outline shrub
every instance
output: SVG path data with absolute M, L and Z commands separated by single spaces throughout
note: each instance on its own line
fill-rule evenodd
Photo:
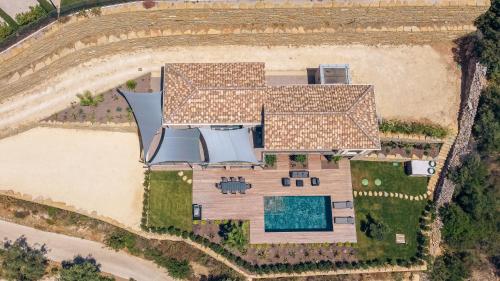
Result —
M 334 163 L 338 163 L 342 158 L 342 156 L 338 155 L 325 155 L 325 159 L 326 158 L 328 162 L 332 162 L 333 161 Z
M 55 9 L 55 8 L 51 3 L 50 4 L 48 0 L 37 0 L 41 7 L 47 12 L 49 12 Z
M 265 157 L 265 161 L 266 165 L 270 167 L 274 167 L 275 163 L 276 163 L 277 157 L 275 154 L 266 154 Z
M 101 14 L 101 8 L 99 7 L 95 7 L 91 9 L 90 12 L 93 16 L 100 16 Z
M 133 252 L 135 249 L 136 238 L 134 234 L 128 232 L 123 230 L 117 230 L 106 236 L 104 241 L 106 245 L 113 249 L 117 251 L 126 248 L 130 251 Z
M 126 82 L 126 86 L 129 90 L 133 90 L 132 91 L 136 89 L 137 83 L 135 80 L 129 80 L 127 81 Z
M 102 94 L 95 96 L 96 97 L 92 96 L 92 95 L 90 91 L 85 91 L 83 95 L 81 94 L 77 94 L 81 106 L 97 106 L 99 103 L 104 101 L 104 98 Z
M 0 40 L 3 39 L 4 39 L 9 36 L 9 35 L 13 33 L 14 29 L 9 24 L 5 23 L 0 23 Z
M 419 134 L 424 135 L 429 137 L 442 138 L 446 137 L 448 134 L 448 130 L 440 125 L 427 123 L 411 122 L 407 122 L 396 120 L 385 120 L 380 124 L 379 128 L 381 132 L 388 133 L 394 133 L 415 134 Z
M 86 10 L 81 10 L 77 13 L 77 17 L 87 17 L 89 16 Z
M 16 15 L 15 18 L 17 22 L 20 26 L 27 25 L 38 20 L 46 15 L 46 11 L 39 5 L 35 5 L 37 6 L 31 6 L 29 7 L 30 11 L 29 11 L 22 13 Z
M 162 267 L 166 268 L 169 274 L 173 277 L 179 279 L 186 279 L 190 277 L 192 273 L 192 269 L 187 260 L 177 260 L 172 258 L 168 258 L 162 255 L 162 252 L 156 249 L 151 248 L 147 248 L 144 252 L 145 257 L 152 260 L 157 264 Z
M 17 219 L 18 218 L 22 219 L 26 217 L 30 214 L 30 211 L 24 210 L 23 210 L 18 211 L 17 209 L 14 213 L 14 215 Z
M 307 160 L 307 156 L 303 154 L 296 154 L 298 155 L 293 155 L 292 154 L 291 159 L 294 161 L 298 163 L 305 164 Z

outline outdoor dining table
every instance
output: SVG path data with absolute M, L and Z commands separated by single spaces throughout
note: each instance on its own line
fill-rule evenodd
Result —
M 245 182 L 233 181 L 230 181 L 226 182 L 220 182 L 220 187 L 222 192 L 225 193 L 232 193 L 241 192 L 239 193 L 245 192 L 245 191 L 247 188 L 247 186 Z

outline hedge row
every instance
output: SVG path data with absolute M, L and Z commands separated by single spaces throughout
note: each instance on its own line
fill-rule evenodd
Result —
M 415 122 L 407 122 L 396 120 L 385 120 L 381 122 L 379 128 L 381 132 L 388 133 L 394 133 L 415 134 L 426 135 L 424 136 L 439 138 L 443 138 L 447 136 L 449 132 L 446 128 L 436 124 L 423 123 Z

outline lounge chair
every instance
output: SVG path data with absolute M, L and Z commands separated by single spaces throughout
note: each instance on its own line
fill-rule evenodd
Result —
M 354 218 L 350 216 L 348 217 L 334 217 L 334 223 L 337 224 L 354 224 Z
M 253 186 L 249 183 L 246 183 L 246 187 L 247 189 L 251 189 L 252 187 Z
M 223 183 L 224 182 L 228 182 L 228 179 L 225 177 L 221 177 Z
M 193 218 L 195 220 L 200 220 L 202 217 L 202 206 L 197 204 L 193 204 L 192 206 Z
M 353 207 L 352 201 L 339 201 L 335 202 L 332 202 L 332 204 L 333 208 L 338 209 L 352 209 Z
M 312 177 L 311 180 L 311 185 L 314 186 L 318 186 L 320 185 L 320 181 L 319 178 L 316 177 Z
M 303 187 L 304 185 L 304 184 L 303 180 L 296 180 L 296 186 L 299 187 Z
M 215 183 L 215 187 L 218 189 L 221 189 L 220 183 Z
M 245 194 L 246 193 L 245 190 L 241 189 L 243 190 L 239 190 L 240 195 L 241 194 Z
M 281 179 L 282 185 L 286 187 L 290 186 L 291 185 L 290 178 L 286 177 L 285 177 Z
M 236 190 L 231 190 L 231 194 L 236 194 L 237 193 Z
M 230 181 L 233 182 L 237 181 L 236 180 L 236 178 L 234 177 L 230 177 Z
M 245 182 L 245 178 L 240 176 L 241 177 L 238 177 L 239 182 L 245 183 L 243 182 Z
M 222 194 L 228 194 L 227 190 L 221 190 Z

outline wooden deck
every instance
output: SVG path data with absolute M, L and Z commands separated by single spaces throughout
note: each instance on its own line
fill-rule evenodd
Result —
M 334 224 L 334 231 L 312 232 L 264 232 L 264 196 L 289 196 L 314 195 L 331 196 L 332 201 L 353 200 L 350 167 L 349 160 L 341 160 L 339 169 L 320 170 L 322 169 L 309 170 L 310 176 L 320 178 L 321 183 L 320 187 L 312 187 L 309 180 L 305 180 L 305 187 L 296 187 L 294 180 L 292 187 L 282 187 L 280 178 L 288 176 L 288 166 L 285 170 L 283 165 L 278 165 L 279 169 L 258 171 L 252 170 L 225 170 L 219 169 L 195 170 L 193 176 L 193 203 L 202 205 L 202 213 L 203 219 L 241 219 L 250 221 L 250 243 L 254 244 L 263 243 L 315 243 L 356 242 L 356 234 L 355 225 L 342 225 Z M 246 194 L 222 194 L 215 186 L 222 176 L 228 177 L 233 176 L 244 176 L 247 182 L 252 184 L 252 189 L 248 190 Z M 354 216 L 354 209 L 339 210 L 333 209 L 332 216 Z

